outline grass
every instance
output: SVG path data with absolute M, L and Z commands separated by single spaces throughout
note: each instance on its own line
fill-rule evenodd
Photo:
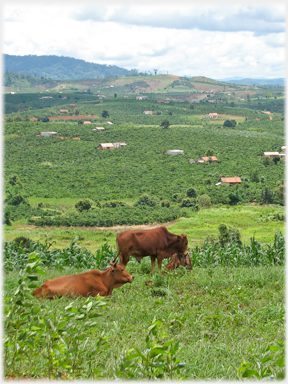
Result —
M 68 378 L 91 379 L 91 371 L 96 372 L 95 378 L 115 379 L 114 373 L 119 378 L 125 379 L 125 373 L 120 370 L 120 355 L 125 356 L 131 348 L 137 347 L 140 351 L 145 349 L 145 337 L 154 318 L 162 323 L 166 341 L 172 339 L 179 342 L 182 349 L 176 357 L 187 364 L 173 379 L 198 380 L 234 380 L 238 378 L 237 371 L 243 360 L 256 364 L 268 347 L 284 339 L 284 268 L 263 266 L 255 268 L 243 268 L 217 267 L 212 269 L 196 268 L 190 272 L 182 269 L 164 276 L 157 274 L 153 276 L 143 273 L 143 263 L 150 266 L 150 261 L 146 258 L 141 264 L 129 262 L 126 269 L 136 277 L 132 284 L 114 290 L 112 298 L 106 300 L 109 304 L 99 312 L 103 315 L 98 320 L 81 351 L 85 356 L 92 356 L 92 362 L 85 358 L 72 377 L 68 369 L 61 368 Z M 25 359 L 19 362 L 14 377 L 24 374 L 30 377 L 47 378 L 46 370 L 38 367 L 45 367 L 45 359 L 41 352 L 36 354 L 31 350 Z M 40 304 L 52 319 L 56 312 L 62 313 L 71 300 L 63 298 L 56 301 L 45 301 Z M 6 275 L 4 287 L 6 296 L 10 296 L 17 286 L 17 272 Z M 72 267 L 64 272 L 49 270 L 41 279 L 53 278 L 62 274 L 77 273 Z M 105 336 L 108 344 L 92 355 L 93 349 L 101 334 Z M 148 280 L 152 280 L 153 284 L 144 284 Z M 74 303 L 81 302 L 86 299 L 77 299 Z
M 242 242 L 249 243 L 250 238 L 254 236 L 257 241 L 264 243 L 273 243 L 275 232 L 281 230 L 284 235 L 285 228 L 285 222 L 273 219 L 276 214 L 284 215 L 284 207 L 278 206 L 266 206 L 240 205 L 238 206 L 232 206 L 203 209 L 193 214 L 188 218 L 180 218 L 173 224 L 167 227 L 170 232 L 177 234 L 185 233 L 188 236 L 189 246 L 193 247 L 197 245 L 202 246 L 205 239 L 218 237 L 219 233 L 218 228 L 220 224 L 224 224 L 235 227 L 240 231 Z M 116 246 L 116 234 L 128 228 L 120 227 L 103 229 L 80 227 L 71 228 L 65 227 L 37 227 L 25 224 L 24 220 L 16 222 L 11 226 L 4 226 L 4 239 L 10 241 L 19 236 L 23 236 L 28 237 L 34 241 L 38 241 L 43 242 L 47 236 L 57 242 L 52 246 L 60 250 L 67 247 L 76 236 L 80 239 L 80 244 L 92 252 L 94 252 L 106 243 L 114 247 Z M 72 199 L 46 199 L 53 208 L 64 206 L 71 209 L 76 200 Z M 34 199 L 32 204 L 39 200 Z

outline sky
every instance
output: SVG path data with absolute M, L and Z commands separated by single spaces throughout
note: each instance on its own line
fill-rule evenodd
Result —
M 220 2 L 214 3 L 206 1 L 147 1 L 143 2 L 99 0 L 87 1 L 72 1 L 44 2 L 4 0 L 2 16 L 2 53 L 13 55 L 48 55 L 67 56 L 99 64 L 116 65 L 120 67 L 146 72 L 154 72 L 156 68 L 158 73 L 182 76 L 203 76 L 215 79 L 238 78 L 276 78 L 285 77 L 286 67 L 285 59 L 286 45 L 286 14 L 287 8 L 284 1 L 267 2 L 263 1 Z

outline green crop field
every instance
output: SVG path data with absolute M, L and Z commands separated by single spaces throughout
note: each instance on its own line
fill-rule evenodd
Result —
M 5 379 L 127 380 L 131 379 L 206 380 L 282 379 L 284 375 L 284 342 L 285 328 L 284 311 L 285 208 L 284 157 L 276 156 L 273 160 L 263 156 L 264 152 L 276 151 L 283 154 L 284 136 L 284 93 L 281 87 L 229 85 L 200 77 L 189 79 L 171 75 L 139 76 L 86 80 L 65 80 L 60 84 L 37 81 L 50 92 L 39 92 L 30 77 L 10 75 L 10 81 L 18 84 L 21 93 L 5 95 L 5 108 L 3 174 L 4 185 L 3 266 L 4 314 L 3 365 Z M 188 272 L 183 266 L 168 273 L 165 267 L 151 276 L 151 258 L 145 257 L 139 265 L 132 256 L 126 270 L 135 276 L 134 282 L 114 290 L 112 297 L 38 300 L 31 295 L 33 289 L 47 279 L 107 267 L 116 254 L 116 234 L 128 228 L 152 228 L 163 224 L 174 234 L 186 233 L 193 270 Z M 241 177 L 241 184 L 231 185 L 219 184 L 221 177 Z M 99 149 L 99 144 L 126 142 L 126 146 L 109 150 Z M 203 156 L 216 156 L 218 161 L 197 162 Z M 175 156 L 166 154 L 170 149 L 180 149 L 185 153 Z M 57 133 L 56 137 L 43 137 L 38 134 L 49 131 Z M 219 114 L 215 120 L 204 117 L 211 112 Z M 94 127 L 105 127 L 104 131 L 94 131 Z M 145 98 L 140 101 L 135 98 L 140 95 Z

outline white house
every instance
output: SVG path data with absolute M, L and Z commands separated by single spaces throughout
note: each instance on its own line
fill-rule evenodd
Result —
M 173 155 L 184 154 L 184 151 L 182 150 L 175 149 L 177 150 L 167 150 L 166 154 L 168 154 Z
M 57 132 L 40 132 L 40 136 L 47 137 L 55 137 L 57 136 Z

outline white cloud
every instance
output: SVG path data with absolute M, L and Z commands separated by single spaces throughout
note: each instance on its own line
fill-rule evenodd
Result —
M 157 69 L 162 73 L 192 76 L 202 75 L 213 78 L 220 78 L 236 76 L 247 77 L 284 77 L 285 49 L 285 35 L 283 31 L 284 7 L 280 4 L 258 7 L 246 4 L 225 7 L 205 5 L 201 6 L 181 5 L 160 5 L 142 6 L 110 4 L 96 6 L 92 3 L 84 7 L 72 4 L 54 3 L 48 5 L 12 3 L 5 5 L 3 53 L 21 55 L 31 54 L 68 56 L 101 64 L 116 65 L 129 69 L 136 68 L 143 71 Z

